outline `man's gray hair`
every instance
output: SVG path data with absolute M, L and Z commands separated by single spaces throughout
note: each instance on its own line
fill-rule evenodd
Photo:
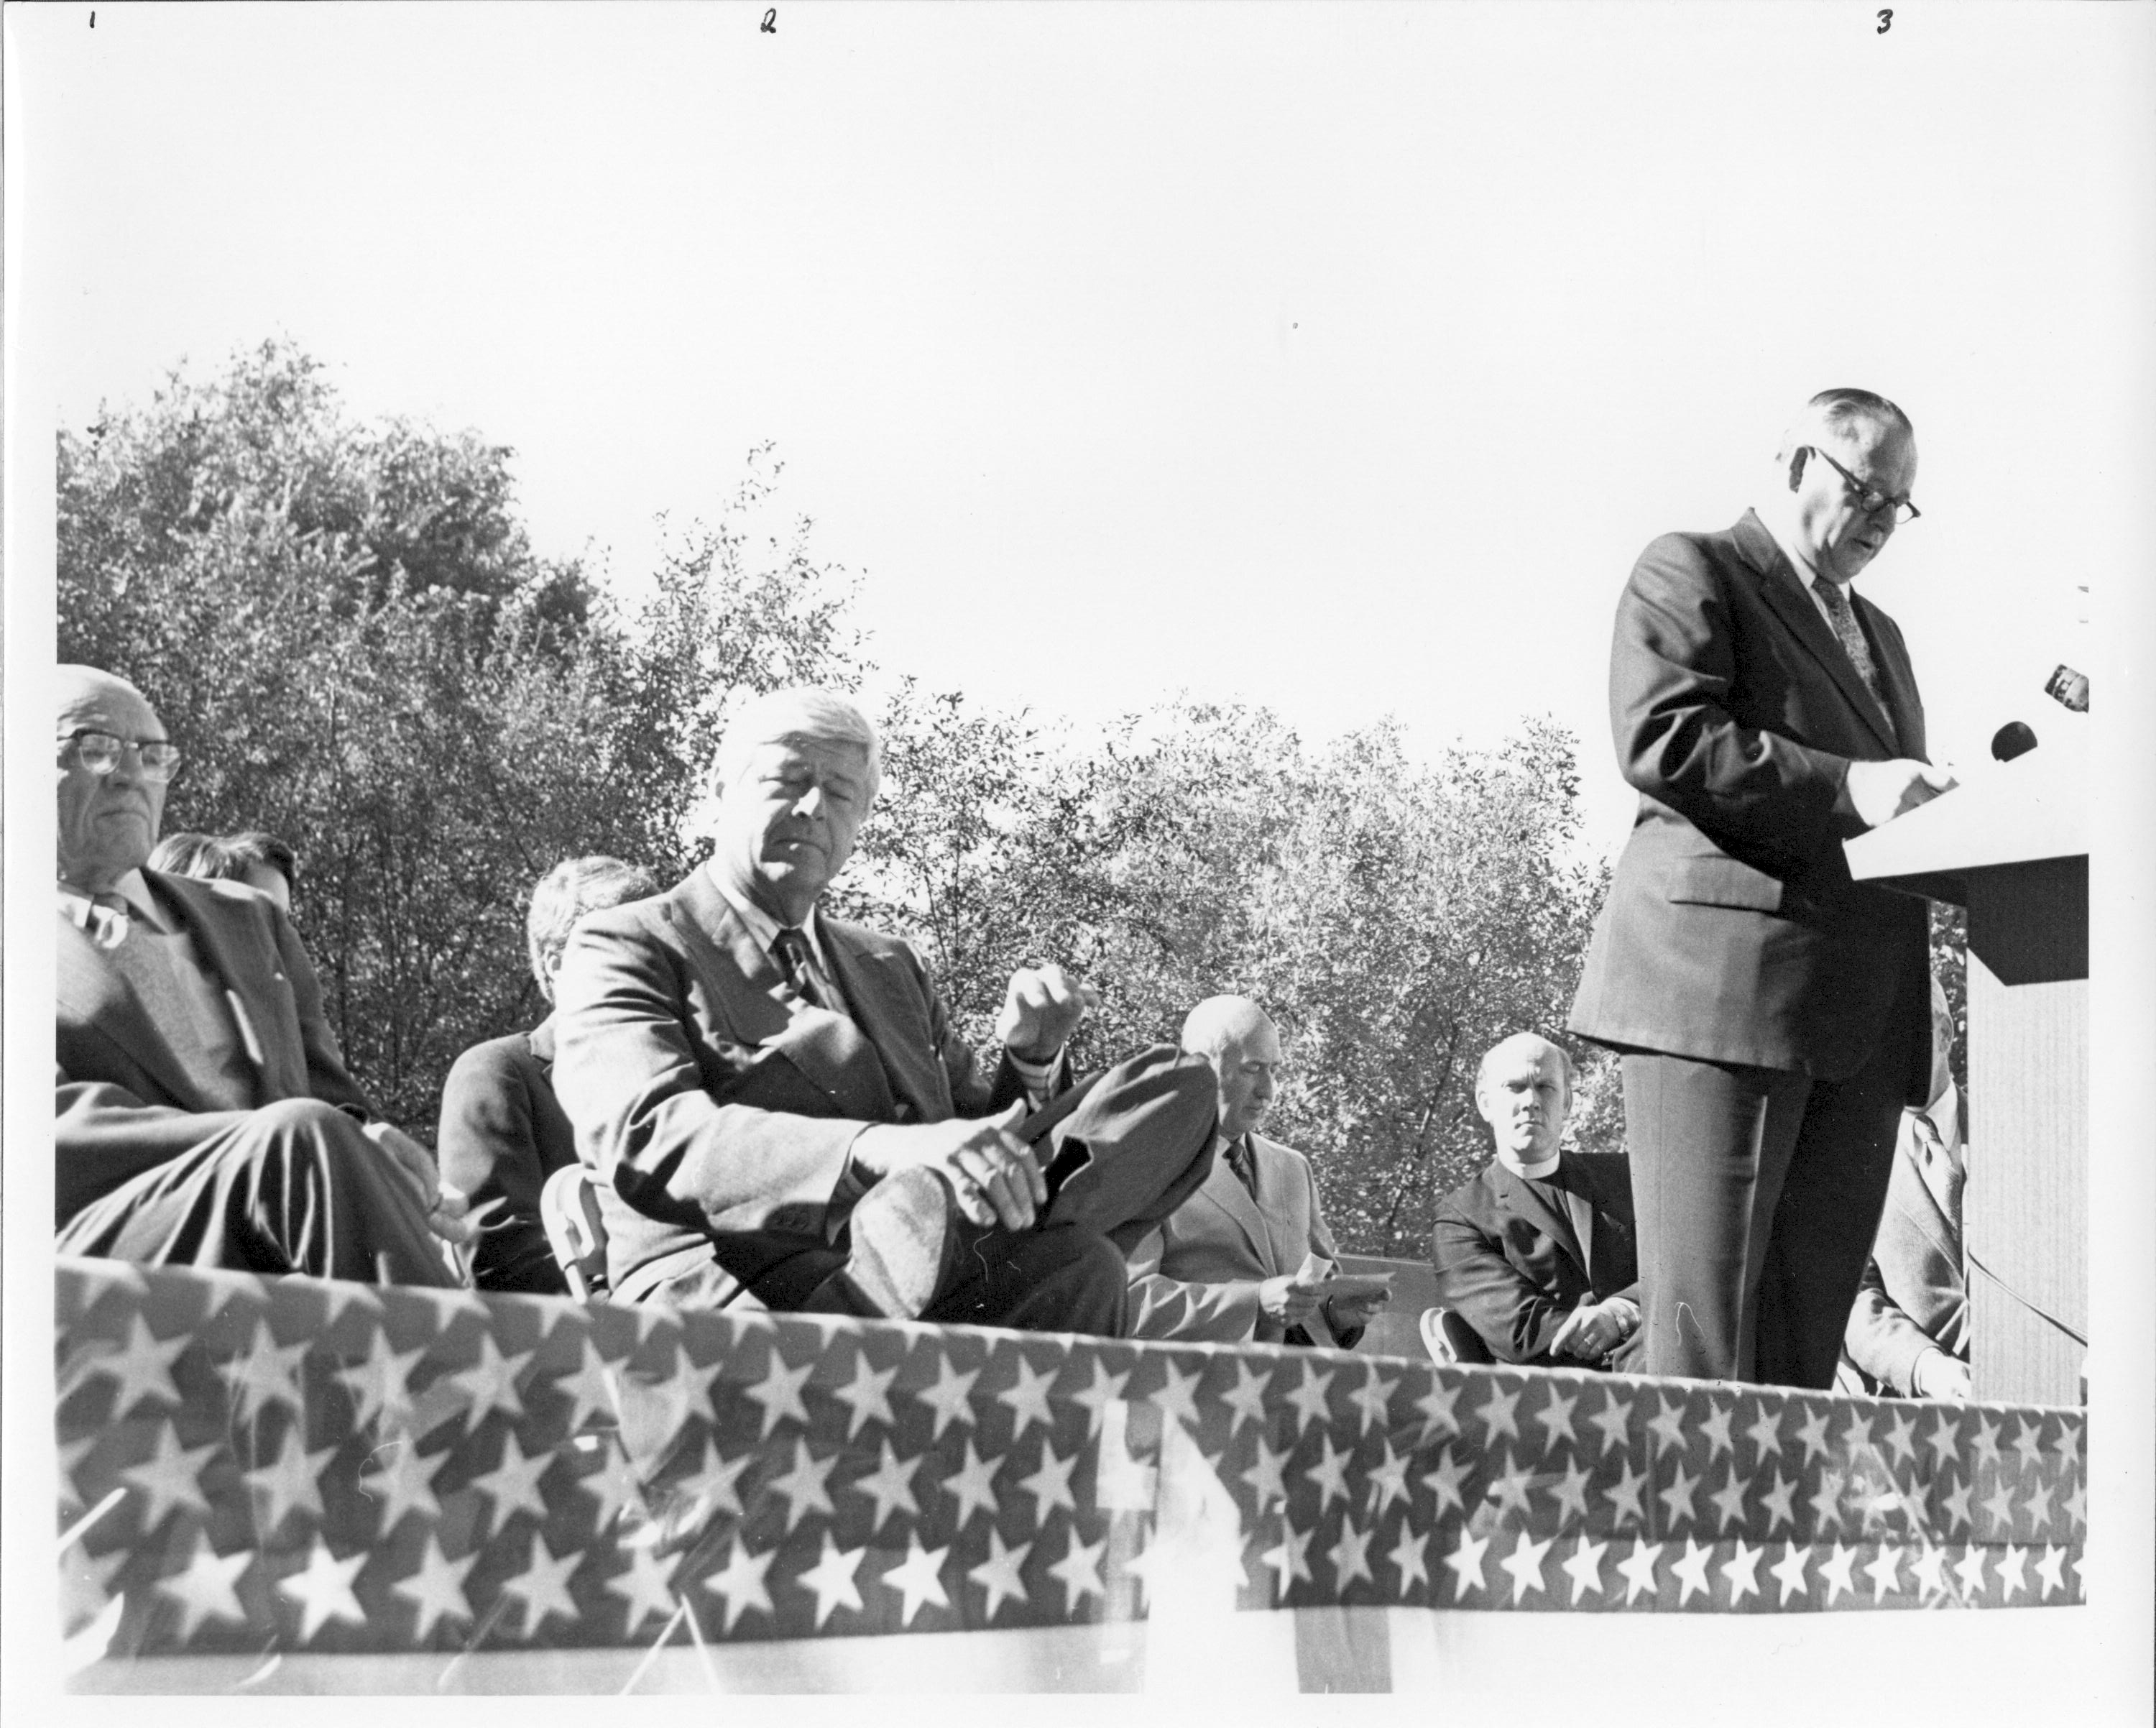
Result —
M 1784 433 L 1777 460 L 1785 463 L 1792 460 L 1797 449 L 1823 435 L 1842 435 L 1855 422 L 1897 429 L 1907 438 L 1914 440 L 1914 426 L 1905 412 L 1892 401 L 1871 391 L 1852 387 L 1839 387 L 1820 392 L 1810 399 Z
M 803 739 L 835 741 L 857 745 L 866 753 L 867 795 L 872 803 L 880 785 L 880 739 L 867 715 L 852 701 L 838 692 L 816 687 L 796 687 L 767 692 L 752 698 L 733 715 L 726 728 L 712 764 L 710 789 L 717 793 L 734 783 L 748 756 L 761 745 Z
M 1576 1067 L 1569 1054 L 1558 1042 L 1530 1031 L 1512 1034 L 1494 1044 L 1483 1055 L 1476 1072 L 1474 1090 L 1479 1093 L 1488 1081 L 1492 1066 L 1502 1054 L 1524 1043 L 1531 1042 L 1546 1047 L 1555 1053 L 1568 1104 L 1576 1088 Z

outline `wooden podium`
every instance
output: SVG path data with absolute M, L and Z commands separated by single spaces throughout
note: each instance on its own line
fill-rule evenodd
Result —
M 1971 1163 L 1964 1198 L 1964 1234 L 1971 1304 L 1973 1388 L 1976 1398 L 2051 1405 L 2083 1402 L 2083 1362 L 2087 1335 L 2088 878 L 2086 723 L 2055 717 L 2035 750 L 1974 773 L 1956 789 L 1845 845 L 1852 876 L 1968 909 L 1968 1134 Z

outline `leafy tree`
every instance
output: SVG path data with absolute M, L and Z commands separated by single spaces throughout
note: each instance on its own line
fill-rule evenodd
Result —
M 509 450 L 467 435 L 440 438 L 403 421 L 376 429 L 350 424 L 312 361 L 273 343 L 206 383 L 176 374 L 144 410 L 105 414 L 87 433 L 59 440 L 60 654 L 112 669 L 141 685 L 187 757 L 167 805 L 168 828 L 268 828 L 294 843 L 304 861 L 295 908 L 348 1060 L 384 1109 L 410 1130 L 431 1136 L 442 1077 L 462 1047 L 536 1019 L 541 1006 L 522 953 L 523 908 L 531 884 L 561 857 L 605 851 L 669 870 L 687 867 L 684 820 L 726 694 L 805 679 L 850 683 L 857 675 L 843 615 L 849 587 L 808 559 L 805 522 L 759 543 L 749 527 L 769 510 L 778 467 L 762 451 L 713 528 L 696 525 L 671 541 L 649 601 L 625 617 L 572 565 L 535 558 L 515 516 Z

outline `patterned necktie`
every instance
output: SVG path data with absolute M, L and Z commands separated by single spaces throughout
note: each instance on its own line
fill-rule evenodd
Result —
M 837 1011 L 829 993 L 823 985 L 819 970 L 803 932 L 798 927 L 784 927 L 778 933 L 773 943 L 772 954 L 788 984 L 795 995 L 809 1005 L 831 1011 Z
M 1842 586 L 1823 577 L 1814 584 L 1814 590 L 1820 599 L 1832 620 L 1835 634 L 1863 681 L 1884 714 L 1887 708 L 1878 674 L 1867 643 Z
M 1958 1231 L 1961 1228 L 1961 1209 L 1966 1174 L 1958 1160 L 1954 1158 L 1929 1115 L 1922 1110 L 1911 1112 L 1925 1180 L 1952 1227 Z
M 1230 1168 L 1252 1197 L 1255 1197 L 1255 1171 L 1250 1144 L 1247 1136 L 1242 1136 L 1229 1143 L 1226 1149 L 1226 1155 Z

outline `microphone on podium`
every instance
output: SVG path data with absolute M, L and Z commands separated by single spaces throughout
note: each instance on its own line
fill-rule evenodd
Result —
M 2036 748 L 2039 740 L 2032 728 L 2025 723 L 2016 720 L 2002 726 L 1994 734 L 1991 741 L 1990 748 L 1993 758 L 2001 763 L 2010 762 Z

